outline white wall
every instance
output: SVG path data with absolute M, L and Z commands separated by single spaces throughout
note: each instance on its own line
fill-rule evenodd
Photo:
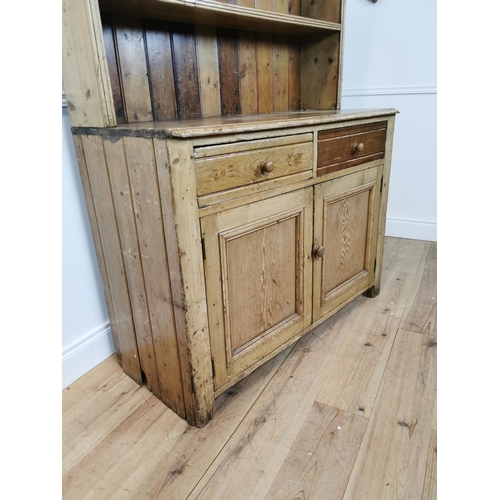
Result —
M 396 118 L 395 136 L 387 218 L 386 235 L 435 241 L 437 237 L 436 122 L 436 73 L 437 69 L 436 42 L 437 9 L 436 0 L 424 0 L 417 2 L 394 0 L 382 0 L 374 4 L 368 0 L 347 0 L 345 39 L 342 109 L 394 107 L 401 112 Z
M 63 309 L 62 327 L 63 388 L 111 355 L 114 351 L 109 325 L 109 320 L 103 295 L 99 272 L 76 159 L 71 134 L 67 110 L 63 108 L 62 117 L 62 204 L 63 252 L 62 273 Z
M 396 108 L 401 112 L 397 117 L 388 210 L 387 235 L 432 240 L 436 238 L 436 0 L 423 0 L 418 3 L 398 0 L 382 0 L 375 4 L 368 0 L 347 0 L 342 107 L 346 109 L 365 108 Z M 63 388 L 95 366 L 114 352 L 92 238 L 71 137 L 67 113 L 63 108 L 63 166 Z

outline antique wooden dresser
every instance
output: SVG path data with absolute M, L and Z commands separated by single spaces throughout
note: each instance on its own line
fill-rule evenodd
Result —
M 117 355 L 124 371 L 192 425 L 203 426 L 212 418 L 213 399 L 363 293 L 374 297 L 379 292 L 394 123 L 396 110 L 340 110 L 344 0 L 64 0 L 63 4 L 63 78 L 75 145 Z

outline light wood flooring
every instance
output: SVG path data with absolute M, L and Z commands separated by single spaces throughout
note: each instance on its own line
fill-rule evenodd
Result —
M 209 499 L 323 500 L 436 499 L 436 243 L 387 238 L 381 294 L 373 299 L 361 296 L 329 320 L 218 398 L 213 422 L 201 429 L 190 427 L 148 392 L 122 373 L 113 356 L 63 391 L 63 499 Z

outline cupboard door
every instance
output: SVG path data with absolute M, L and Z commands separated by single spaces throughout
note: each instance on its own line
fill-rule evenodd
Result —
M 314 228 L 313 269 L 313 322 L 336 309 L 345 302 L 367 289 L 374 281 L 376 246 L 378 226 L 378 214 L 380 194 L 381 168 L 375 167 L 327 182 L 315 186 L 314 203 L 315 217 Z
M 214 381 L 216 391 L 241 373 L 250 369 L 260 361 L 275 354 L 311 324 L 311 294 L 312 274 L 310 253 L 312 242 L 312 187 L 207 216 L 201 220 L 205 252 L 205 268 L 211 349 L 214 363 Z

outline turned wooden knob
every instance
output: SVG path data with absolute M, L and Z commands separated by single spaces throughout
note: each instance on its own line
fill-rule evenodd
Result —
M 313 248 L 313 255 L 316 257 L 322 258 L 324 256 L 325 252 L 325 247 L 317 245 L 316 244 Z
M 262 174 L 269 173 L 273 172 L 275 167 L 274 168 L 274 163 L 271 161 L 262 161 L 260 164 L 260 169 Z
M 352 148 L 352 150 L 353 154 L 357 152 L 361 152 L 365 149 L 365 145 L 362 143 L 355 143 Z

